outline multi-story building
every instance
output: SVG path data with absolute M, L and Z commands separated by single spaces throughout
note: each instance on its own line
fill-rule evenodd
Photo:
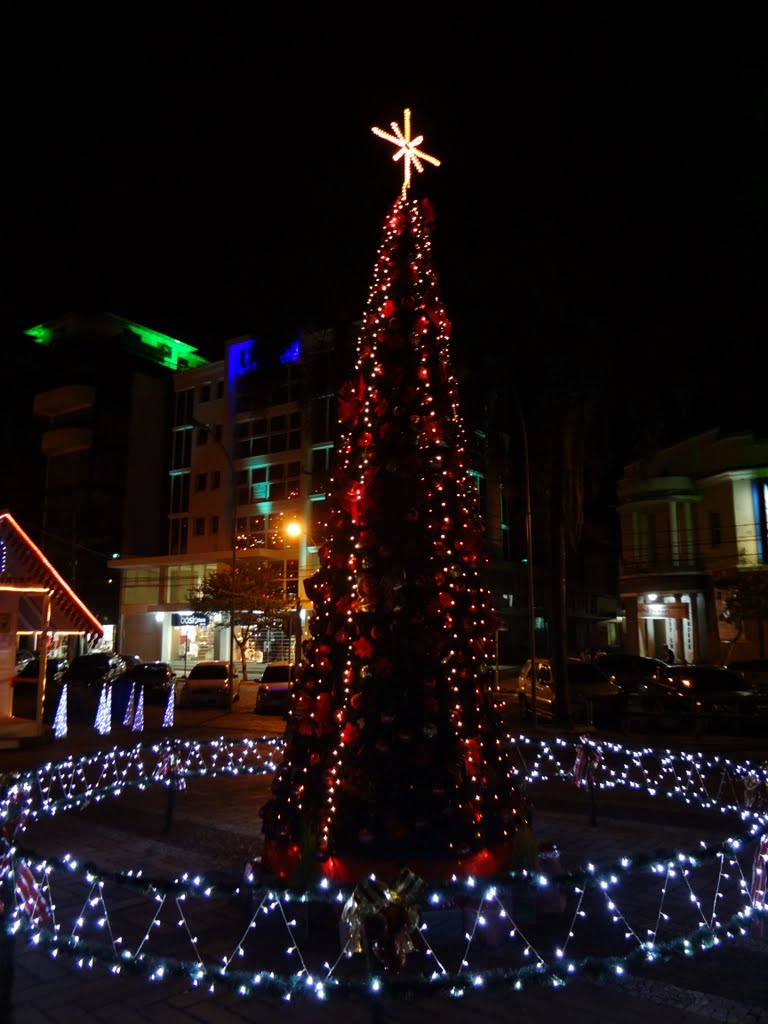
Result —
M 132 557 L 111 563 L 121 572 L 121 649 L 168 661 L 184 671 L 190 659 L 229 659 L 230 631 L 190 613 L 188 596 L 203 578 L 222 566 L 228 569 L 246 559 L 269 559 L 282 579 L 285 602 L 305 618 L 308 606 L 302 583 L 317 568 L 317 546 L 321 539 L 326 490 L 336 435 L 336 398 L 340 369 L 350 362 L 342 353 L 349 340 L 344 331 L 328 329 L 277 341 L 246 336 L 227 341 L 225 359 L 175 374 L 170 456 L 167 554 L 161 557 Z M 269 656 L 293 656 L 298 629 L 268 637 Z M 298 536 L 289 535 L 288 524 L 301 527 Z
M 768 568 L 768 439 L 756 439 L 753 434 L 724 435 L 713 429 L 659 451 L 649 458 L 627 465 L 618 486 L 618 495 L 623 565 L 618 585 L 626 614 L 628 652 L 658 656 L 667 643 L 678 658 L 691 662 L 715 663 L 764 656 L 768 645 L 768 621 L 757 619 L 736 626 L 728 612 L 738 573 L 748 569 Z M 738 654 L 729 649 L 736 643 Z
M 165 551 L 167 466 L 165 442 L 171 406 L 173 376 L 179 369 L 204 365 L 206 360 L 190 345 L 111 314 L 70 314 L 29 328 L 25 333 L 32 342 L 34 374 L 31 380 L 16 382 L 16 386 L 29 388 L 30 413 L 43 421 L 38 457 L 25 464 L 25 474 L 34 478 L 37 501 L 29 503 L 28 528 L 38 539 L 40 547 L 103 622 L 108 635 L 119 614 L 119 585 L 106 563 L 116 556 Z
M 227 571 L 247 559 L 269 559 L 281 579 L 286 606 L 300 610 L 304 620 L 310 607 L 302 584 L 317 568 L 317 545 L 323 540 L 327 488 L 337 437 L 337 391 L 353 363 L 353 324 L 341 328 L 309 332 L 277 341 L 244 335 L 226 342 L 224 359 L 179 372 L 174 377 L 174 411 L 171 420 L 166 555 L 123 558 L 111 564 L 121 575 L 121 650 L 170 662 L 182 672 L 192 659 L 229 659 L 231 637 L 225 626 L 191 614 L 189 596 L 204 578 L 220 567 Z M 528 570 L 519 486 L 519 466 L 510 467 L 510 443 L 480 410 L 469 408 L 467 466 L 477 489 L 488 545 L 487 581 L 499 613 L 498 656 L 502 661 L 521 660 L 529 648 Z M 569 581 L 575 637 L 594 645 L 614 639 L 600 633 L 615 621 L 616 597 L 609 578 L 579 579 Z M 538 549 L 535 628 L 538 650 L 547 648 L 549 591 L 546 551 Z M 298 629 L 259 638 L 269 657 L 294 656 Z M 616 555 L 601 549 L 586 564 L 616 567 Z M 298 537 L 287 536 L 287 524 L 300 525 Z M 584 583 L 592 587 L 592 600 L 585 596 Z

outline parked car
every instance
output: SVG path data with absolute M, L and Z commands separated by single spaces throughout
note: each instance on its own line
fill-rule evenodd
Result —
M 706 717 L 705 726 L 731 730 L 752 724 L 753 720 L 768 714 L 768 701 L 758 688 L 745 681 L 739 673 L 728 668 L 705 665 L 675 665 L 668 668 L 671 677 L 682 693 L 687 695 L 690 708 Z
M 16 652 L 15 661 L 15 666 L 14 670 L 16 673 L 20 672 L 27 663 L 38 658 L 38 654 L 36 651 L 25 648 L 18 648 Z
M 606 653 L 598 655 L 593 662 L 610 676 L 626 690 L 630 689 L 635 690 L 639 684 L 650 682 L 661 682 L 672 683 L 667 673 L 670 664 L 659 659 L 650 657 L 625 653 Z
M 661 728 L 678 728 L 683 726 L 688 705 L 687 700 L 669 674 L 669 664 L 659 659 L 626 653 L 599 654 L 594 663 L 610 677 L 622 690 L 624 695 L 622 712 L 626 715 L 626 727 Z
M 145 662 L 139 655 L 133 654 L 124 654 L 122 653 L 118 655 L 122 660 L 126 669 L 135 667 Z
M 570 656 L 567 660 L 571 712 L 576 723 L 587 723 L 593 715 L 595 724 L 618 723 L 621 711 L 618 699 L 622 696 L 622 688 L 595 664 Z M 537 716 L 550 720 L 554 715 L 555 689 L 554 670 L 551 658 L 536 658 L 536 700 Z M 524 717 L 531 718 L 533 708 L 531 672 L 533 662 L 529 658 L 522 667 L 518 680 L 518 697 Z
M 182 682 L 179 700 L 180 705 L 187 706 L 194 704 L 212 704 L 218 706 L 227 706 L 229 702 L 229 663 L 225 661 L 205 661 L 196 663 Z M 240 676 L 235 667 L 232 678 L 232 702 L 238 700 L 240 695 Z
M 751 685 L 762 691 L 768 692 L 768 659 L 757 659 L 747 660 L 737 660 L 729 663 L 726 667 L 742 676 L 743 679 Z
M 145 703 L 166 703 L 170 692 L 174 689 L 176 674 L 169 664 L 161 661 L 149 662 L 140 662 L 128 665 L 116 680 L 114 686 L 116 692 L 123 689 L 127 690 L 125 698 L 126 702 L 130 695 L 130 687 L 135 685 L 136 697 L 138 697 L 139 688 L 143 687 Z
M 121 657 L 115 653 L 106 651 L 77 656 L 62 673 L 59 682 L 60 689 L 66 684 L 68 693 L 67 704 L 68 715 L 75 720 L 91 719 L 95 716 L 103 686 L 107 683 L 114 683 L 124 669 L 124 663 Z M 113 718 L 117 710 L 113 708 Z
M 23 667 L 11 678 L 13 716 L 35 718 L 36 711 L 39 669 L 39 658 L 32 658 L 24 663 Z M 46 672 L 46 711 L 52 702 L 58 691 L 57 685 L 67 665 L 66 659 L 52 657 L 47 659 Z
M 272 713 L 280 713 L 287 716 L 296 670 L 295 664 L 286 660 L 270 662 L 265 666 L 260 683 L 258 687 L 254 711 L 259 714 Z

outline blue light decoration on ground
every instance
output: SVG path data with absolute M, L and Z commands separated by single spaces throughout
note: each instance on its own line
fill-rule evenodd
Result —
M 364 886 L 337 886 L 325 879 L 302 889 L 260 884 L 251 872 L 235 885 L 216 884 L 190 862 L 177 878 L 150 877 L 131 866 L 117 872 L 82 862 L 74 851 L 54 856 L 21 844 L 37 821 L 159 783 L 187 789 L 185 800 L 195 799 L 193 780 L 222 775 L 274 775 L 283 739 L 163 743 L 109 751 L 45 766 L 7 781 L 0 816 L 5 843 L 3 871 L 26 872 L 37 892 L 35 905 L 55 908 L 55 916 L 34 912 L 19 898 L 8 927 L 37 947 L 69 956 L 78 968 L 101 966 L 115 974 L 139 971 L 151 982 L 184 974 L 211 993 L 227 988 L 245 997 L 268 992 L 287 998 L 431 994 L 464 997 L 499 984 L 516 991 L 530 984 L 561 987 L 578 974 L 606 978 L 672 955 L 693 956 L 747 934 L 766 919 L 765 866 L 768 859 L 768 765 L 739 764 L 729 759 L 603 743 L 594 785 L 601 793 L 623 790 L 671 807 L 670 825 L 681 807 L 711 815 L 712 827 L 690 850 L 625 850 L 616 861 L 556 875 L 546 868 L 509 872 L 495 879 L 458 876 L 436 885 L 406 873 L 396 879 L 367 879 Z M 564 781 L 580 799 L 576 768 L 579 752 L 572 740 L 543 741 L 510 736 L 521 784 L 534 788 L 543 782 Z M 402 944 L 400 969 L 392 973 L 366 954 L 358 927 L 360 907 L 386 921 L 396 919 L 408 927 L 381 937 Z M 201 900 L 217 925 L 208 932 L 201 925 Z M 455 918 L 459 930 L 448 938 L 445 930 Z M 555 893 L 556 912 L 543 912 Z M 144 904 L 147 924 L 136 929 Z
M 122 725 L 129 728 L 133 723 L 135 711 L 135 683 L 132 682 L 124 716 L 123 718 Z
M 53 723 L 53 731 L 55 738 L 60 739 L 66 738 L 68 731 L 67 708 L 68 684 L 64 681 L 61 691 Z
M 97 732 L 102 735 L 106 735 L 110 733 L 111 729 L 112 705 L 112 688 L 110 683 L 103 683 L 101 690 L 94 725 Z

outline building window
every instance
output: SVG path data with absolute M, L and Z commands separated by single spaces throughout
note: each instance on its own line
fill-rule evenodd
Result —
M 268 419 L 264 417 L 256 417 L 238 422 L 235 428 L 235 459 L 244 459 L 267 454 L 299 449 L 301 445 L 301 414 L 297 411 L 273 416 Z
M 224 384 L 223 380 L 219 380 L 216 384 L 216 398 L 219 399 L 223 398 L 224 392 Z
M 194 393 L 193 389 L 186 389 L 176 393 L 175 400 L 174 427 L 181 427 L 189 424 L 193 412 L 194 398 Z
M 753 500 L 755 513 L 756 529 L 757 560 L 759 564 L 768 564 L 768 480 L 759 479 L 753 482 Z
M 311 478 L 310 485 L 312 494 L 323 494 L 327 492 L 328 484 L 333 466 L 334 448 L 330 446 L 313 449 L 311 456 Z
M 161 602 L 160 569 L 151 567 L 143 567 L 139 569 L 126 570 L 123 574 L 123 589 L 126 604 L 156 604 Z
M 187 553 L 188 545 L 188 521 L 187 517 L 171 519 L 170 528 L 170 554 L 182 555 Z
M 218 535 L 219 531 L 219 516 L 215 515 L 211 517 L 210 524 L 210 535 L 214 536 Z
M 486 480 L 485 475 L 475 470 L 469 470 L 469 477 L 476 490 L 478 497 L 478 512 L 481 516 L 485 516 L 486 506 Z
M 194 522 L 194 536 L 205 536 L 205 521 L 204 517 L 195 517 Z
M 289 463 L 277 463 L 267 466 L 257 466 L 250 469 L 237 471 L 237 505 L 249 505 L 264 501 L 277 501 L 290 500 L 300 497 L 301 464 L 297 460 Z
M 211 473 L 211 490 L 216 490 L 220 489 L 221 483 L 221 472 L 218 470 L 213 470 Z
M 188 472 L 183 474 L 175 474 L 171 476 L 171 513 L 183 513 L 189 511 L 189 494 L 190 476 Z
M 718 547 L 722 542 L 721 519 L 720 513 L 716 511 L 709 511 L 709 523 L 710 547 Z
M 239 549 L 266 548 L 274 550 L 281 550 L 295 543 L 285 536 L 285 525 L 291 517 L 282 512 L 274 512 L 267 515 L 257 515 L 246 517 L 238 517 L 236 527 L 236 544 Z
M 312 398 L 310 426 L 312 443 L 330 442 L 334 440 L 337 421 L 337 415 L 335 397 L 331 395 L 325 395 Z
M 211 397 L 211 388 L 210 384 L 203 384 L 200 389 L 200 396 L 199 398 L 200 402 L 209 402 Z
M 188 429 L 175 430 L 173 437 L 172 469 L 182 469 L 189 468 L 191 463 L 191 431 Z
M 206 473 L 197 473 L 195 479 L 195 492 L 201 492 L 206 490 Z

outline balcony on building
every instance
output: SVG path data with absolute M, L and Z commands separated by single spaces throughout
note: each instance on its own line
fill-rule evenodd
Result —
M 52 420 L 92 408 L 95 401 L 95 390 L 92 386 L 78 385 L 72 385 L 54 389 L 34 395 L 33 411 L 36 416 Z
M 42 451 L 45 456 L 58 456 L 72 454 L 91 449 L 93 442 L 93 431 L 87 428 L 73 427 L 64 427 L 46 431 L 42 434 L 41 443 Z

